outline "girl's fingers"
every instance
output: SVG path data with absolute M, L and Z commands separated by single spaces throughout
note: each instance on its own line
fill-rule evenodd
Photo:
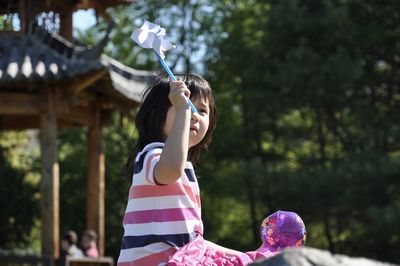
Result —
M 190 98 L 190 92 L 187 87 L 185 83 L 181 81 L 170 81 L 170 87 L 169 98 L 173 106 L 177 107 L 180 106 L 187 106 L 187 99 Z
M 171 81 L 170 84 L 170 88 L 174 90 L 179 88 L 186 87 L 186 84 L 184 82 L 180 81 Z
M 179 95 L 183 95 L 187 98 L 190 98 L 190 91 L 186 88 L 178 88 L 178 89 L 172 92 L 171 93 L 178 96 Z
M 190 98 L 190 91 L 186 88 L 184 91 L 184 95 L 188 98 Z
M 171 93 L 181 94 L 182 92 L 186 97 L 190 97 L 190 92 L 187 87 L 185 83 L 181 81 L 171 81 L 170 84 L 170 89 Z

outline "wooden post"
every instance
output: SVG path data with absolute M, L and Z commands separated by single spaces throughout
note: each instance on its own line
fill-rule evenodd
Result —
M 43 99 L 43 110 L 40 116 L 40 134 L 41 156 L 42 169 L 41 192 L 41 215 L 42 227 L 41 231 L 42 239 L 42 254 L 57 258 L 59 257 L 59 174 L 59 167 L 57 157 L 57 127 L 54 90 L 53 88 L 46 88 L 41 95 Z
M 26 34 L 28 26 L 27 17 L 26 15 L 27 11 L 26 0 L 19 0 L 19 7 L 20 25 L 20 30 L 22 34 Z
M 87 228 L 95 230 L 98 235 L 98 247 L 100 256 L 104 256 L 104 251 L 105 227 L 104 223 L 105 211 L 105 162 L 102 144 L 102 137 L 101 112 L 100 107 L 96 107 L 94 117 L 94 125 L 89 127 L 88 136 L 88 167 L 87 190 Z
M 60 13 L 60 35 L 66 39 L 67 40 L 71 42 L 73 41 L 73 12 L 72 8 L 68 7 L 65 7 L 65 9 L 63 13 Z
M 41 12 L 40 5 L 40 1 L 36 0 L 21 0 L 19 1 L 20 7 L 20 22 L 21 32 L 22 34 L 26 34 L 29 28 L 29 24 L 34 21 L 35 21 L 37 15 Z

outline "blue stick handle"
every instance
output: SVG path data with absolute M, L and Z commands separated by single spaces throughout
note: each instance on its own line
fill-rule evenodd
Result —
M 165 62 L 157 52 L 155 52 L 157 56 L 158 57 L 161 64 L 167 73 L 170 78 L 174 81 L 177 81 L 176 77 L 174 75 L 171 71 L 170 69 Z M 192 100 L 188 99 L 188 103 L 193 113 L 196 113 L 197 111 L 195 107 L 191 101 Z

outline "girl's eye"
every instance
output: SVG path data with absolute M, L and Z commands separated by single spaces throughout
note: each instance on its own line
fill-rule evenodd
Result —
M 207 110 L 205 109 L 200 109 L 199 112 L 205 114 L 207 114 Z

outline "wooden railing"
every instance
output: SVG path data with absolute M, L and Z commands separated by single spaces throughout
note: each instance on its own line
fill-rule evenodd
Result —
M 67 257 L 66 260 L 66 265 L 64 266 L 114 266 L 114 261 L 112 257 L 108 257 L 90 258 L 81 258 Z
M 44 256 L 38 257 L 40 256 L 27 255 L 23 256 L 17 255 L 0 255 L 0 265 L 3 266 L 54 266 L 54 262 L 53 262 L 52 258 Z
M 0 266 L 56 266 L 52 258 L 45 256 L 37 256 L 29 255 L 25 256 L 15 255 L 0 255 Z M 82 258 L 67 257 L 66 260 L 65 266 L 114 266 L 114 261 L 112 257 L 87 258 L 86 257 Z

